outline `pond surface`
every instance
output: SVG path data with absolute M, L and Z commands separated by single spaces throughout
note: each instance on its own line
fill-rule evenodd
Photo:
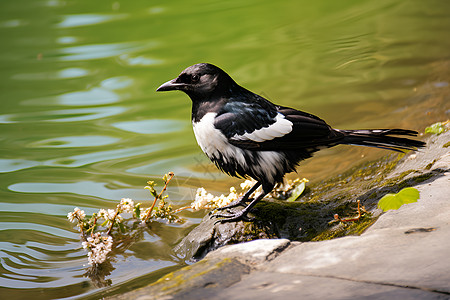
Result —
M 200 222 L 204 212 L 182 212 L 187 222 L 180 225 L 154 221 L 142 234 L 142 239 L 115 257 L 108 274 L 94 282 L 87 275 L 87 256 L 81 246 L 78 233 L 65 216 L 77 206 L 92 214 L 100 208 L 113 208 L 124 196 L 148 204 L 151 198 L 144 188 L 148 179 L 160 183 L 163 174 L 172 171 L 177 175 L 168 190 L 171 203 L 178 207 L 191 203 L 197 188 L 202 186 L 216 194 L 227 193 L 230 186 L 240 182 L 221 174 L 209 163 L 196 144 L 190 122 L 190 100 L 182 93 L 156 93 L 155 89 L 162 83 L 175 77 L 184 68 L 197 62 L 210 62 L 222 67 L 239 83 L 279 104 L 295 107 L 319 115 L 335 127 L 345 129 L 399 127 L 422 130 L 424 126 L 448 117 L 448 87 L 450 50 L 450 1 L 444 1 L 236 1 L 110 1 L 19 0 L 0 2 L 0 178 L 0 254 L 0 294 L 6 299 L 97 298 L 142 286 L 185 264 L 171 249 L 194 226 Z M 385 155 L 385 151 L 352 147 L 335 147 L 304 163 L 298 174 L 316 182 L 368 160 Z

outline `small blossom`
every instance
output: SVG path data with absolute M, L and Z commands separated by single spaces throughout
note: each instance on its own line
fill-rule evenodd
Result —
M 122 216 L 119 214 L 117 214 L 115 218 L 115 222 L 120 223 L 124 220 Z
M 116 210 L 112 209 L 108 209 L 107 214 L 107 216 L 106 214 L 108 220 L 113 220 L 116 214 Z
M 191 204 L 191 208 L 195 210 L 198 210 L 208 208 L 212 208 L 211 204 L 212 204 L 214 197 L 213 195 L 209 193 L 203 188 L 198 188 L 196 194 L 195 200 Z
M 134 203 L 132 199 L 128 198 L 122 198 L 120 202 L 117 207 L 120 210 L 118 211 L 133 213 L 134 207 Z
M 75 222 L 84 220 L 85 216 L 85 212 L 77 207 L 76 207 L 73 212 L 69 212 L 67 216 L 70 222 Z
M 85 242 L 82 242 L 82 245 L 83 249 L 87 249 L 89 247 L 89 243 L 87 241 L 83 241 Z
M 82 243 L 84 249 L 89 249 L 88 258 L 89 264 L 93 265 L 95 264 L 99 264 L 103 263 L 106 259 L 108 253 L 112 250 L 113 240 L 111 236 L 106 236 L 102 235 L 98 232 L 88 237 L 86 241 Z
M 97 217 L 98 215 L 98 218 L 102 219 L 107 220 L 109 219 L 109 215 L 107 211 L 104 209 L 100 209 L 98 212 Z
M 199 188 L 197 191 L 195 200 L 191 204 L 191 208 L 195 210 L 213 208 L 226 206 L 237 199 L 239 195 L 234 187 L 230 187 L 230 194 L 226 196 L 222 194 L 221 196 L 216 197 L 209 193 L 203 188 Z
M 151 208 L 146 208 L 148 209 L 143 210 L 145 209 L 141 209 L 139 217 L 141 221 L 141 222 L 145 223 L 145 220 L 150 209 Z
M 241 189 L 246 190 L 251 188 L 256 182 L 257 181 L 252 180 L 248 180 L 248 179 L 246 180 L 242 183 L 240 185 Z
M 116 215 L 117 210 L 113 209 L 104 210 L 106 209 L 100 209 L 97 215 L 98 217 L 99 218 L 110 221 L 114 220 L 115 222 L 119 222 L 119 223 L 123 221 L 123 217 L 119 214 Z

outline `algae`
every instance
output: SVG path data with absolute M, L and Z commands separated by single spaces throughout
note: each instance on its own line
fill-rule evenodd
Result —
M 309 186 L 296 202 L 290 202 L 266 199 L 257 204 L 255 208 L 255 215 L 260 222 L 273 224 L 274 232 L 278 238 L 286 238 L 296 241 L 320 241 L 350 235 L 360 235 L 373 224 L 381 213 L 376 206 L 379 199 L 388 193 L 395 193 L 403 188 L 412 186 L 431 178 L 436 174 L 432 172 L 422 174 L 417 170 L 409 170 L 402 172 L 391 178 L 386 178 L 404 157 L 404 153 L 385 156 L 379 160 L 357 166 L 348 171 L 325 182 L 320 182 Z M 368 208 L 370 212 L 365 214 L 357 221 L 344 224 L 334 221 L 333 216 L 337 214 L 342 217 L 350 217 L 355 215 L 358 200 Z M 430 166 L 427 170 L 431 169 L 433 162 Z

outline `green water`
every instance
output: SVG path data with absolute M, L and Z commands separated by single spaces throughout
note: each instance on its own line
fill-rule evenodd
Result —
M 101 288 L 85 276 L 87 261 L 86 254 L 80 245 L 78 233 L 66 219 L 67 213 L 77 206 L 90 213 L 102 208 L 113 208 L 121 197 L 147 202 L 150 197 L 143 188 L 148 180 L 159 181 L 163 174 L 173 170 L 177 178 L 168 190 L 172 203 L 177 206 L 189 204 L 197 187 L 202 186 L 215 193 L 226 193 L 229 186 L 239 182 L 218 173 L 196 146 L 190 123 L 190 99 L 181 93 L 155 93 L 156 87 L 175 76 L 188 65 L 200 62 L 210 62 L 222 67 L 239 83 L 279 104 L 296 107 L 321 116 L 338 129 L 400 127 L 422 130 L 425 125 L 448 117 L 448 69 L 450 57 L 450 1 L 444 1 L 208 1 L 110 1 L 19 0 L 0 2 L 0 200 L 0 260 L 0 293 L 4 299 L 95 298 L 139 287 L 184 264 L 170 249 L 202 218 L 203 213 L 183 212 L 187 222 L 181 226 L 155 222 L 143 234 L 143 239 L 116 257 Z M 316 181 L 387 153 L 371 149 L 337 147 L 305 163 L 299 171 L 301 176 Z

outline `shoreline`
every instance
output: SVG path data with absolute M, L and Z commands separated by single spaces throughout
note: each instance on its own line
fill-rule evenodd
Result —
M 435 299 L 450 298 L 450 261 L 447 256 L 450 245 L 450 202 L 447 195 L 450 195 L 450 147 L 446 146 L 450 138 L 450 130 L 440 135 L 428 137 L 426 148 L 400 160 L 385 179 L 415 187 L 421 192 L 419 201 L 381 214 L 372 225 L 361 234 L 313 242 L 299 242 L 286 239 L 262 239 L 234 245 L 227 245 L 207 254 L 205 258 L 194 264 L 168 274 L 152 284 L 108 299 L 204 299 L 209 298 L 220 299 L 281 298 L 285 299 L 320 298 L 347 299 L 351 297 L 399 298 L 406 299 Z

